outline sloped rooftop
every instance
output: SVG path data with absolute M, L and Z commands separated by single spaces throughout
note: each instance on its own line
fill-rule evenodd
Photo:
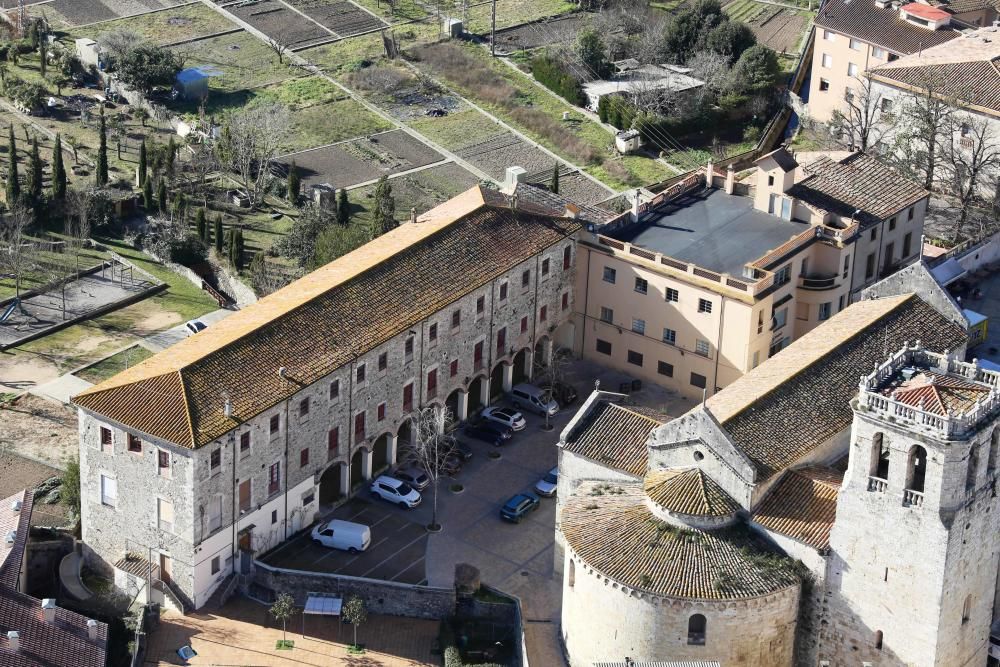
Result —
M 665 418 L 661 419 L 641 413 L 630 407 L 622 406 L 607 400 L 599 400 L 567 437 L 564 450 L 638 477 L 645 475 L 647 464 L 647 439 L 651 431 L 665 422 Z
M 644 479 L 644 489 L 650 500 L 667 511 L 694 516 L 711 517 L 722 517 L 731 515 L 740 509 L 740 505 L 719 485 L 699 468 L 687 468 L 685 469 L 667 469 L 649 472 Z
M 816 26 L 834 31 L 886 49 L 893 53 L 903 55 L 913 53 L 955 39 L 960 33 L 954 28 L 944 28 L 937 30 L 930 30 L 914 25 L 901 17 L 898 10 L 891 6 L 882 8 L 872 0 L 831 0 L 823 5 L 815 20 Z
M 753 520 L 770 531 L 790 538 L 821 551 L 828 548 L 830 532 L 836 517 L 836 504 L 844 473 L 825 467 L 807 467 L 786 471 L 781 479 L 769 493 L 753 514 Z

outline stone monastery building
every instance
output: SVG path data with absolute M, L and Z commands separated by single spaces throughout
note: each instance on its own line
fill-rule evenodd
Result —
M 557 542 L 563 549 L 563 639 L 573 667 L 630 656 L 633 660 L 718 660 L 723 666 L 985 666 L 998 576 L 998 504 L 995 487 L 1000 458 L 1000 375 L 963 361 L 968 331 L 960 311 L 920 262 L 900 272 L 823 325 L 682 416 L 671 420 L 623 404 L 624 396 L 596 390 L 561 435 Z

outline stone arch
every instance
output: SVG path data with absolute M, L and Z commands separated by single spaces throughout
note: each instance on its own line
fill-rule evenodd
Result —
M 923 493 L 926 479 L 927 451 L 922 445 L 914 445 L 910 450 L 908 456 L 907 465 L 906 484 L 905 488 L 912 491 Z
M 402 419 L 397 428 L 398 447 L 407 447 L 412 445 L 413 433 L 412 424 L 409 417 Z
M 545 356 L 546 345 L 550 338 L 548 334 L 544 332 L 535 343 L 533 351 L 533 362 L 536 373 L 540 371 L 546 367 L 546 354 Z
M 987 469 L 988 473 L 992 473 L 996 471 L 997 461 L 1000 454 L 1000 426 L 994 428 L 991 434 Z
M 870 467 L 869 475 L 885 480 L 889 479 L 888 478 L 890 451 L 883 432 L 879 431 L 872 436 Z
M 707 620 L 704 614 L 698 613 L 694 613 L 688 619 L 687 645 L 704 645 L 706 640 L 707 628 Z
M 369 450 L 365 447 L 358 447 L 353 453 L 350 460 L 350 490 L 352 491 L 357 487 L 363 483 L 363 457 Z
M 453 421 L 457 421 L 459 412 L 460 393 L 465 390 L 458 388 L 449 393 L 445 400 L 445 406 Z
M 526 347 L 519 350 L 514 356 L 511 363 L 513 367 L 512 380 L 512 385 L 516 385 L 520 383 L 527 382 L 530 378 L 531 374 L 531 370 L 528 365 L 530 363 L 529 358 L 529 353 L 532 348 Z
M 389 453 L 389 446 L 390 448 L 389 438 L 392 434 L 390 430 L 381 434 L 373 441 L 372 450 L 373 459 L 372 460 L 372 473 L 373 477 L 378 476 L 379 473 L 388 468 L 390 458 Z
M 489 381 L 489 396 L 491 401 L 503 395 L 503 385 L 504 367 L 509 364 L 505 361 L 499 361 L 493 368 L 490 374 Z
M 876 630 L 874 637 L 874 648 L 879 651 L 883 650 L 882 649 L 883 643 L 883 632 L 880 630 Z
M 484 392 L 484 383 L 489 383 L 489 378 L 484 372 L 480 372 L 468 383 L 468 403 L 467 410 L 470 415 L 480 408 L 484 406 L 483 398 Z
M 344 468 L 347 464 L 341 460 L 330 465 L 321 473 L 319 481 L 319 505 L 328 505 L 336 502 L 346 495 L 346 490 L 343 485 Z

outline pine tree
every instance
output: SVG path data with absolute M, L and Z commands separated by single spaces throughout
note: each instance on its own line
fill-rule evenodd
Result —
M 10 163 L 8 173 L 6 187 L 6 199 L 8 208 L 12 208 L 17 202 L 20 197 L 20 186 L 18 178 L 18 173 L 16 143 L 13 125 L 9 124 L 9 140 L 8 151 Z
M 223 227 L 222 217 L 221 214 L 214 220 L 214 243 L 217 254 L 221 256 L 224 250 Z
M 559 164 L 557 161 L 554 166 L 551 180 L 550 189 L 553 193 L 558 194 L 559 192 Z
M 66 193 L 67 179 L 63 161 L 61 135 L 57 134 L 54 141 L 52 161 L 52 193 L 53 199 L 59 201 L 63 199 Z
M 164 213 L 167 211 L 168 203 L 168 194 L 166 186 L 165 179 L 161 177 L 158 184 L 157 195 L 157 202 L 160 213 Z
M 336 219 L 338 224 L 345 226 L 349 223 L 351 215 L 347 191 L 345 188 L 341 188 L 339 192 L 336 214 Z
M 144 186 L 147 180 L 148 175 L 147 158 L 147 149 L 145 139 L 144 137 L 140 144 L 138 171 L 139 185 Z
M 107 185 L 108 181 L 107 133 L 105 116 L 102 105 L 100 119 L 99 144 L 96 173 L 96 183 L 98 187 L 103 187 Z
M 154 207 L 154 202 L 152 186 L 152 179 L 146 179 L 142 189 L 143 205 L 147 213 L 152 212 Z
M 32 202 L 36 203 L 40 201 L 42 195 L 43 179 L 43 169 L 40 157 L 37 139 L 33 138 L 31 151 L 29 159 L 28 184 L 28 193 Z
M 293 160 L 289 169 L 287 184 L 287 198 L 293 204 L 297 202 L 300 195 L 301 186 L 301 182 L 297 167 Z

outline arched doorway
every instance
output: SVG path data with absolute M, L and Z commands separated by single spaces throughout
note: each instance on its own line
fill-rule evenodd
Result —
M 397 434 L 397 459 L 398 461 L 407 449 L 411 448 L 412 442 L 412 429 L 410 420 L 406 419 L 399 427 Z
M 373 448 L 373 457 L 372 462 L 373 478 L 381 472 L 388 467 L 388 434 L 382 434 L 375 442 Z
M 490 376 L 489 394 L 491 402 L 501 397 L 503 393 L 503 387 L 504 363 L 500 361 L 493 369 Z
M 350 483 L 352 492 L 363 482 L 362 470 L 362 461 L 364 453 L 364 448 L 358 448 L 351 457 L 350 468 Z
M 546 336 L 537 341 L 534 347 L 533 362 L 536 376 L 541 370 L 545 368 L 545 350 L 548 339 Z
M 515 356 L 513 360 L 512 384 L 515 385 L 529 380 L 527 367 L 528 359 L 527 349 L 521 349 Z
M 320 505 L 329 505 L 336 502 L 344 495 L 344 491 L 341 486 L 342 476 L 342 469 L 345 464 L 341 462 L 330 466 L 325 470 L 320 479 L 319 490 L 319 501 Z
M 457 423 L 459 414 L 459 407 L 460 389 L 456 389 L 450 393 L 446 399 L 445 406 L 447 413 L 449 423 L 453 424 Z
M 484 376 L 480 376 L 473 380 L 468 389 L 468 413 L 471 414 L 483 407 L 482 395 L 483 387 L 483 383 L 487 381 Z

